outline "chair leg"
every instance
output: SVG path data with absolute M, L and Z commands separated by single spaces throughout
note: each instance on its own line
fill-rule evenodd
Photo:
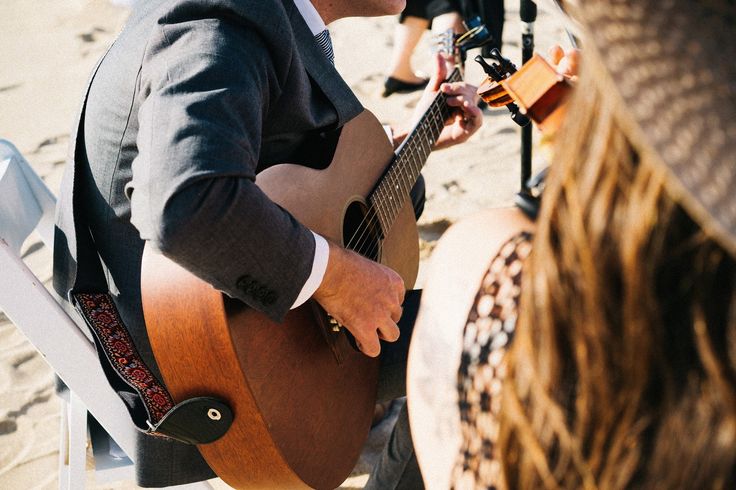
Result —
M 59 460 L 59 466 L 58 470 L 59 480 L 59 490 L 69 490 L 69 432 L 69 404 L 65 399 L 60 398 L 61 407 L 60 426 Z
M 70 401 L 61 400 L 60 446 L 59 467 L 59 490 L 84 490 L 86 482 L 86 464 L 88 435 L 87 412 L 85 405 L 75 393 L 70 391 Z M 215 487 L 206 481 L 176 486 L 166 487 L 172 490 L 211 490 Z
M 62 401 L 61 439 L 60 448 L 59 481 L 59 490 L 83 490 L 86 482 L 87 423 L 87 411 L 83 403 L 74 392 L 70 392 L 70 399 L 69 403 Z

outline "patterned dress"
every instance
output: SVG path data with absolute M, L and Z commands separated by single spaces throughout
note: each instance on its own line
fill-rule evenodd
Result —
M 517 316 L 523 262 L 531 251 L 531 234 L 524 232 L 516 235 L 507 241 L 493 260 L 477 294 L 464 329 L 463 347 L 457 385 L 461 420 L 462 447 L 451 476 L 452 487 L 457 490 L 482 489 L 497 489 L 501 481 L 501 467 L 496 445 L 499 431 L 498 415 L 501 403 L 500 397 L 502 384 L 506 371 L 505 352 L 513 337 Z

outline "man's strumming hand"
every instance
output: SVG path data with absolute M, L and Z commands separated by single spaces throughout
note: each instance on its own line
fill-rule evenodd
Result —
M 371 357 L 377 357 L 380 352 L 379 338 L 391 342 L 396 341 L 399 337 L 399 330 L 396 324 L 401 317 L 405 288 L 402 278 L 392 269 L 367 259 L 351 251 L 329 242 L 329 256 L 327 268 L 321 284 L 312 297 L 334 318 L 347 328 L 352 334 L 362 352 Z

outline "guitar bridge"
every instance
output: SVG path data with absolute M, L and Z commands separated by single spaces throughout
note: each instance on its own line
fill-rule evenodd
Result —
M 314 300 L 309 301 L 312 307 L 312 310 L 323 337 L 330 349 L 338 365 L 344 364 L 344 355 L 339 344 L 343 335 L 347 336 L 350 343 L 356 348 L 355 340 L 346 328 L 339 322 L 331 316 Z

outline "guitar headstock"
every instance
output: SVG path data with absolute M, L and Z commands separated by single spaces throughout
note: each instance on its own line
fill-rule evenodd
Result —
M 458 68 L 460 72 L 460 79 L 462 79 L 467 53 L 470 49 L 480 47 L 491 41 L 491 35 L 488 29 L 481 21 L 478 16 L 465 22 L 466 32 L 457 35 L 451 28 L 434 36 L 433 51 L 444 55 L 453 66 Z

